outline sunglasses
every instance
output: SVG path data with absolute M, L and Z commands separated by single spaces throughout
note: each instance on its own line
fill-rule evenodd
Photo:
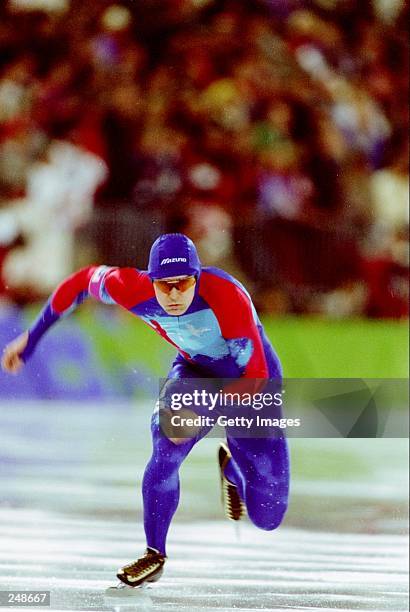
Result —
M 185 278 L 172 280 L 154 280 L 153 282 L 156 288 L 160 291 L 165 294 L 170 294 L 173 288 L 175 288 L 180 292 L 185 292 L 196 284 L 196 276 L 190 276 Z

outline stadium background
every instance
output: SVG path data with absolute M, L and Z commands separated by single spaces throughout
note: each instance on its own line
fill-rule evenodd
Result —
M 404 0 L 159 0 L 84 2 L 80 0 L 10 0 L 0 5 L 0 345 L 4 345 L 27 326 L 58 282 L 76 268 L 91 263 L 145 267 L 151 241 L 162 231 L 182 231 L 194 238 L 204 263 L 224 268 L 248 286 L 288 377 L 407 377 L 408 333 L 408 2 Z M 140 517 L 140 501 L 135 494 L 149 450 L 148 424 L 152 404 L 144 399 L 166 372 L 173 351 L 136 320 L 116 308 L 99 306 L 89 301 L 49 333 L 22 374 L 15 378 L 0 372 L 2 510 L 32 508 L 92 517 Z M 405 440 L 293 440 L 292 445 L 293 484 L 291 506 L 285 525 L 323 530 L 402 533 L 406 530 Z M 220 518 L 212 442 L 205 442 L 183 467 L 183 497 L 177 521 Z
M 196 241 L 205 264 L 223 267 L 247 285 L 280 353 L 288 376 L 406 376 L 404 357 L 408 310 L 408 108 L 407 2 L 374 0 L 199 1 L 81 2 L 62 0 L 11 0 L 2 5 L 0 29 L 0 291 L 2 302 L 1 342 L 25 326 L 20 309 L 47 297 L 62 278 L 88 262 L 145 267 L 150 243 L 162 231 L 185 231 Z M 103 313 L 101 325 L 90 325 L 95 313 L 91 306 L 90 320 L 82 313 L 76 332 L 84 351 L 98 349 L 98 360 L 143 365 L 156 374 L 162 373 L 167 356 L 134 320 L 112 325 L 118 335 L 125 324 L 129 329 L 107 349 L 105 316 L 121 320 L 121 314 Z

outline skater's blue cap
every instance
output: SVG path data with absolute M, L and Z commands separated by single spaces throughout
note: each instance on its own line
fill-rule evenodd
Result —
M 186 235 L 178 233 L 162 234 L 152 245 L 149 258 L 148 273 L 152 280 L 177 276 L 192 275 L 199 276 L 201 269 L 201 265 L 195 245 Z

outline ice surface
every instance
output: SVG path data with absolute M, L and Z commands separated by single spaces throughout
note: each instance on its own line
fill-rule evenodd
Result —
M 116 584 L 115 569 L 139 556 L 144 547 L 142 526 L 131 522 L 88 518 L 68 518 L 56 513 L 38 510 L 2 508 L 0 512 L 0 560 L 1 590 L 51 590 L 51 610 L 146 610 L 225 610 L 286 609 L 407 610 L 406 587 L 407 583 L 406 540 L 405 536 L 325 534 L 283 528 L 271 533 L 258 531 L 248 524 L 241 525 L 241 542 L 237 542 L 232 525 L 224 522 L 178 523 L 173 525 L 169 541 L 169 556 L 163 578 L 157 583 L 135 593 L 135 597 L 107 598 L 104 590 Z
M 326 496 L 332 497 L 338 485 L 322 476 L 311 490 L 306 481 L 293 483 L 299 493 L 296 525 L 291 520 L 274 532 L 262 532 L 247 522 L 241 523 L 239 539 L 232 524 L 223 520 L 218 498 L 214 440 L 200 444 L 182 472 L 182 507 L 171 527 L 164 575 L 158 583 L 125 596 L 107 597 L 104 591 L 117 583 L 114 570 L 140 556 L 145 546 L 141 521 L 140 481 L 144 464 L 150 453 L 148 430 L 149 414 L 123 405 L 108 407 L 70 405 L 52 402 L 42 405 L 0 405 L 0 590 L 51 590 L 51 610 L 179 611 L 296 610 L 390 610 L 396 612 L 407 609 L 407 538 L 403 531 L 403 515 L 390 509 L 403 507 L 408 492 L 392 464 L 398 441 L 391 450 L 392 467 L 384 460 L 371 472 L 376 456 L 369 456 L 369 441 L 360 441 L 358 456 L 364 467 L 351 492 L 346 479 L 336 500 L 342 506 L 333 529 L 333 515 L 326 515 Z M 300 515 L 313 511 L 323 512 L 323 532 L 300 527 Z M 378 490 L 377 479 L 382 472 L 383 479 Z M 311 449 L 315 452 L 314 441 L 310 440 Z M 360 477 L 364 493 L 360 496 Z

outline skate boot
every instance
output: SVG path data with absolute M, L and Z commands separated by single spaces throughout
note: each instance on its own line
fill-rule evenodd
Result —
M 220 471 L 221 487 L 221 497 L 226 517 L 231 520 L 238 521 L 245 515 L 245 506 L 240 497 L 237 487 L 226 478 L 224 471 L 231 458 L 231 454 L 229 448 L 225 443 L 221 443 L 218 452 L 218 458 Z
M 144 555 L 135 562 L 125 566 L 118 570 L 117 576 L 119 580 L 128 585 L 133 587 L 137 587 L 146 582 L 156 582 L 161 576 L 163 572 L 163 568 L 166 558 L 166 556 L 148 547 Z

